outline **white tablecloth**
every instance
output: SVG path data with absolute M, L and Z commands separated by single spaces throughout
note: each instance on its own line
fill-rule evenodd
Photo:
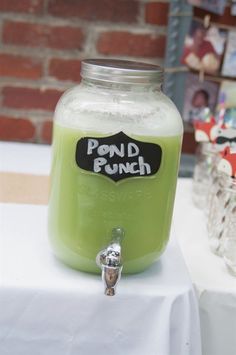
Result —
M 202 335 L 203 355 L 236 355 L 236 278 L 229 274 L 224 264 L 223 259 L 215 255 L 209 250 L 206 226 L 206 219 L 204 211 L 200 210 L 193 205 L 191 197 L 192 179 L 180 179 L 178 186 L 175 206 L 174 223 L 174 227 L 192 280 L 198 293 Z
M 143 274 L 122 277 L 115 297 L 103 296 L 103 285 L 99 276 L 82 273 L 69 269 L 55 259 L 49 249 L 46 227 L 47 206 L 1 204 L 0 219 L 1 245 L 0 258 L 1 262 L 0 305 L 0 355 L 95 355 L 104 353 L 116 355 L 201 355 L 198 307 L 193 289 L 184 263 L 174 238 L 170 242 L 166 251 L 159 261 Z M 1 143 L 0 148 L 1 170 L 8 171 L 33 172 L 39 174 L 48 173 L 49 165 L 49 149 L 31 145 L 9 144 Z

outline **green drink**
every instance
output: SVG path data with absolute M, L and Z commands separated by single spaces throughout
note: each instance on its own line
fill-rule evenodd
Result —
M 101 137 L 118 133 L 103 134 L 66 127 L 57 123 L 54 126 L 53 155 L 49 209 L 49 237 L 55 253 L 63 262 L 74 268 L 84 271 L 97 273 L 101 271 L 95 261 L 97 253 L 110 243 L 112 229 L 116 227 L 122 227 L 126 233 L 122 245 L 123 272 L 128 273 L 135 273 L 143 270 L 153 263 L 163 252 L 168 241 L 174 200 L 182 135 L 168 136 L 140 136 L 128 134 L 128 136 L 138 141 L 158 144 L 162 151 L 162 157 L 159 169 L 156 174 L 149 176 L 131 177 L 115 182 L 107 177 L 97 173 L 87 171 L 79 167 L 75 158 L 77 142 L 83 137 Z
M 102 274 L 106 295 L 113 296 L 122 271 L 126 273 L 136 273 L 144 270 L 160 257 L 166 246 L 169 236 L 176 185 L 183 129 L 182 120 L 176 107 L 161 91 L 163 72 L 161 68 L 155 65 L 118 60 L 104 59 L 90 59 L 82 61 L 81 70 L 82 82 L 77 86 L 67 91 L 60 99 L 55 110 L 54 123 L 53 158 L 51 176 L 51 187 L 49 205 L 49 238 L 55 255 L 70 267 L 83 271 Z

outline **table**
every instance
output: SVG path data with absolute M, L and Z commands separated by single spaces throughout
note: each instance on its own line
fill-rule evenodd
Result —
M 175 231 L 191 277 L 198 294 L 202 337 L 203 355 L 236 355 L 236 278 L 228 273 L 222 258 L 215 255 L 210 251 L 208 244 L 206 225 L 206 218 L 204 211 L 200 210 L 193 205 L 191 197 L 192 179 L 181 179 L 178 184 L 174 215 L 174 223 Z
M 173 235 L 166 251 L 159 262 L 155 263 L 150 269 L 141 274 L 123 277 L 118 286 L 118 291 L 116 297 L 107 297 L 103 295 L 103 285 L 99 276 L 86 274 L 69 269 L 54 258 L 48 246 L 46 224 L 47 206 L 43 205 L 1 203 L 0 220 L 1 242 L 0 325 L 0 355 L 92 355 L 106 353 L 116 355 L 201 355 L 200 329 L 197 300 L 179 248 Z M 24 172 L 38 174 L 48 174 L 50 163 L 50 148 L 26 144 L 0 143 L 0 171 Z

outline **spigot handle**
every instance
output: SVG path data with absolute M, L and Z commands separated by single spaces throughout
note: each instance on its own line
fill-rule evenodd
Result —
M 122 228 L 118 227 L 117 228 L 113 228 L 112 231 L 112 241 L 120 244 L 124 238 L 124 230 Z
M 109 296 L 115 295 L 115 290 L 116 286 L 119 281 L 121 276 L 121 272 L 123 267 L 121 261 L 121 242 L 124 237 L 124 233 L 123 229 L 119 227 L 112 230 L 112 234 L 111 243 L 107 247 L 107 248 L 101 251 L 97 255 L 96 260 L 97 264 L 102 270 L 102 279 L 105 284 L 105 294 Z

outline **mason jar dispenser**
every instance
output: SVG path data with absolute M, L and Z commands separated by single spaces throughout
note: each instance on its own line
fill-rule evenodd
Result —
M 181 118 L 174 104 L 162 92 L 163 71 L 159 66 L 129 61 L 104 59 L 90 59 L 82 61 L 81 84 L 65 92 L 59 101 L 55 110 L 53 140 L 53 157 L 51 173 L 51 184 L 49 204 L 49 238 L 55 255 L 66 264 L 73 268 L 86 272 L 97 273 L 102 272 L 105 283 L 105 293 L 113 296 L 122 268 L 124 273 L 136 273 L 144 270 L 160 257 L 166 246 L 169 236 L 176 186 L 183 129 Z

